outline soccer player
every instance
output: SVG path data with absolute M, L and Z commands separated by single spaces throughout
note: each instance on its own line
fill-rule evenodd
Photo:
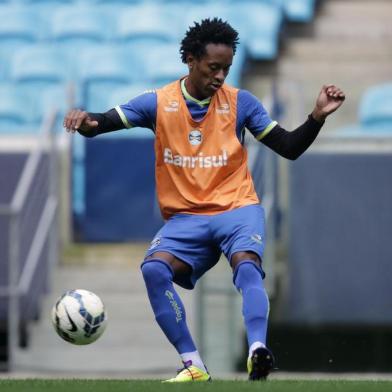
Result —
M 264 274 L 262 267 L 264 244 L 264 211 L 256 194 L 247 164 L 247 154 L 244 144 L 245 127 L 261 142 L 283 157 L 293 160 L 299 157 L 315 140 L 327 116 L 340 107 L 345 98 L 344 93 L 334 85 L 324 85 L 316 100 L 314 109 L 302 125 L 290 132 L 271 119 L 259 100 L 247 91 L 231 87 L 224 83 L 230 69 L 238 42 L 238 33 L 226 22 L 216 18 L 203 20 L 189 28 L 181 44 L 180 52 L 182 61 L 188 65 L 189 73 L 183 78 L 156 90 L 148 91 L 105 113 L 90 113 L 76 109 L 69 112 L 64 119 L 64 127 L 71 132 L 77 131 L 87 137 L 136 126 L 150 128 L 155 134 L 156 182 L 159 204 L 165 223 L 151 243 L 141 267 L 151 305 L 157 322 L 170 342 L 176 349 L 184 366 L 170 382 L 210 381 L 211 377 L 197 350 L 187 326 L 184 306 L 172 283 L 192 290 L 198 279 L 216 264 L 223 252 L 232 268 L 234 285 L 242 295 L 243 305 L 242 311 L 249 345 L 248 371 L 250 380 L 264 380 L 275 366 L 273 354 L 266 345 L 267 321 L 269 309 L 269 301 L 263 284 Z

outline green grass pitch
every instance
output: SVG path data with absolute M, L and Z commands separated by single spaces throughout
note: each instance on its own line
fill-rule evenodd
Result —
M 41 380 L 0 380 L 0 392 L 43 392 L 47 391 L 64 392 L 143 392 L 193 391 L 214 392 L 234 392 L 251 391 L 274 392 L 374 392 L 387 392 L 392 391 L 392 382 L 386 381 L 348 381 L 336 380 L 332 381 L 324 380 L 321 381 L 313 380 L 306 381 L 302 380 L 272 380 L 265 382 L 229 381 L 216 380 L 210 383 L 174 384 L 164 384 L 159 381 L 143 380 Z

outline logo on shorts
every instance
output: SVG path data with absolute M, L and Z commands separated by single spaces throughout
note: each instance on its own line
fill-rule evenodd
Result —
M 161 237 L 159 236 L 160 237 L 155 237 L 151 242 L 149 249 L 150 250 L 151 250 L 157 247 L 161 242 Z
M 253 241 L 259 243 L 257 244 L 262 244 L 262 236 L 258 234 L 253 234 L 251 237 L 251 238 Z
M 188 139 L 191 145 L 199 145 L 202 141 L 202 134 L 199 130 L 193 129 L 195 130 L 191 130 L 188 136 Z

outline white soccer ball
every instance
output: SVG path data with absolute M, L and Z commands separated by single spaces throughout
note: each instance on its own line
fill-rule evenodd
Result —
M 87 345 L 97 340 L 105 330 L 107 322 L 107 313 L 101 299 L 95 294 L 89 291 L 80 289 L 66 291 L 56 302 L 52 309 L 52 321 L 57 334 L 66 341 L 76 345 Z

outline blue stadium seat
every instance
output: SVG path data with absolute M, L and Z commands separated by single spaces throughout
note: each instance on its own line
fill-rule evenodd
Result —
M 188 7 L 184 20 L 183 31 L 195 21 L 200 21 L 205 18 L 219 17 L 227 21 L 239 32 L 241 44 L 246 46 L 249 55 L 252 59 L 259 60 L 270 60 L 275 59 L 278 53 L 279 37 L 283 19 L 283 10 L 281 5 L 274 0 L 264 0 L 260 1 L 252 0 L 246 0 L 239 2 L 218 2 L 206 7 L 203 3 Z
M 104 41 L 110 39 L 112 31 L 111 27 L 111 18 L 107 17 L 107 13 L 97 7 L 80 4 L 56 8 L 51 21 L 51 28 L 50 35 L 52 40 L 66 49 L 68 48 L 74 50 L 82 49 L 92 43 L 99 43 Z
M 21 48 L 35 43 L 44 36 L 43 27 L 45 25 L 36 12 L 29 8 L 26 8 L 19 5 L 0 5 L 0 62 L 1 60 L 0 70 L 3 74 L 1 79 L 8 77 L 10 68 L 9 60 L 14 52 Z
M 316 0 L 284 0 L 283 4 L 286 17 L 289 21 L 306 23 L 311 21 L 314 17 L 315 7 Z
M 389 125 L 392 129 L 392 83 L 387 83 L 385 84 L 379 85 L 369 88 L 363 95 L 359 109 L 359 119 L 362 126 L 369 127 L 377 127 L 383 124 Z
M 370 137 L 384 137 L 387 135 L 392 135 L 392 83 L 384 83 L 386 84 L 377 85 L 367 89 L 363 95 L 358 109 L 359 123 L 347 125 L 334 130 L 334 135 L 339 136 L 356 138 L 361 137 L 369 138 Z
M 82 106 L 91 111 L 102 111 L 107 109 L 105 106 L 106 101 L 105 97 L 112 89 L 134 82 L 143 74 L 141 61 L 142 57 L 137 54 L 130 51 L 121 46 L 100 46 L 98 50 L 93 49 L 87 50 L 81 55 L 79 80 L 82 87 Z
M 117 8 L 117 4 L 122 5 L 137 4 L 144 3 L 145 0 L 80 0 L 99 4 L 106 4 L 111 3 L 116 4 L 115 8 L 116 7 Z
M 56 5 L 64 4 L 69 3 L 75 3 L 79 0 L 16 0 L 18 1 L 22 2 L 21 3 L 37 5 L 43 4 L 49 6 L 53 4 Z
M 63 131 L 62 125 L 64 116 L 69 109 L 68 91 L 66 85 L 54 85 L 56 86 L 51 86 L 41 91 L 41 93 L 36 95 L 37 103 L 37 113 L 39 116 L 40 121 L 42 121 L 49 111 L 56 108 L 57 113 L 55 125 L 55 130 L 59 132 Z
M 11 83 L 1 83 L 0 86 L 0 134 L 16 134 L 25 133 L 30 128 L 31 124 L 35 124 L 34 128 L 37 129 L 38 116 L 34 109 L 34 103 L 33 96 L 29 93 Z
M 168 42 L 176 40 L 177 36 L 177 31 L 173 29 L 172 22 L 165 12 L 165 7 L 146 3 L 148 4 L 137 5 L 124 8 L 119 15 L 117 23 L 115 37 L 122 42 L 133 42 L 140 39 L 144 40 L 149 39 L 156 41 Z
M 177 20 L 182 21 L 182 31 L 184 35 L 189 26 L 193 26 L 194 22 L 200 22 L 202 19 L 209 18 L 219 17 L 225 20 L 227 19 L 232 5 L 228 5 L 220 2 L 209 3 L 207 7 L 206 4 L 200 4 L 195 2 L 186 8 L 186 13 L 182 15 L 180 14 L 177 15 Z M 183 12 L 183 9 L 180 8 L 180 11 Z
M 64 53 L 53 47 L 44 44 L 40 45 L 36 45 L 20 49 L 14 55 L 11 61 L 10 77 L 12 81 L 17 82 L 22 85 L 29 86 L 33 89 L 40 88 L 66 82 L 71 77 L 71 73 L 67 58 Z
M 188 72 L 186 65 L 181 62 L 179 51 L 179 46 L 177 43 L 173 44 L 162 44 L 153 48 L 144 54 L 144 69 L 147 80 L 155 85 L 155 86 L 160 87 L 177 79 L 187 74 Z
M 44 22 L 41 26 L 45 27 L 47 31 L 46 32 L 45 39 L 48 39 L 47 34 L 49 34 L 50 22 L 54 13 L 57 9 L 59 7 L 67 5 L 76 5 L 79 0 L 14 0 L 14 2 L 20 3 L 24 7 L 28 9 L 32 9 L 40 18 Z
M 62 122 L 64 114 L 68 110 L 67 103 L 67 92 L 64 86 L 54 86 L 41 89 L 37 92 L 14 83 L 9 82 L 0 84 L 0 95 L 2 98 L 0 101 L 0 134 L 16 134 L 35 133 L 39 132 L 41 123 L 47 114 L 51 109 L 58 109 L 57 117 L 55 126 L 56 130 L 62 130 Z
M 0 50 L 0 82 L 2 82 L 6 80 L 9 66 L 8 68 L 8 57 L 5 53 L 1 52 L 1 48 Z
M 228 21 L 240 32 L 240 40 L 247 48 L 250 57 L 255 60 L 272 60 L 276 58 L 278 54 L 279 44 L 279 37 L 283 20 L 283 10 L 281 6 L 272 2 L 265 1 L 261 2 L 257 2 L 250 0 L 233 4 L 229 9 L 229 14 Z
M 18 43 L 19 41 L 25 43 L 25 42 L 30 43 L 34 42 L 42 37 L 42 30 L 41 25 L 43 21 L 37 19 L 39 16 L 30 8 L 23 7 L 19 5 L 2 5 L 0 8 L 0 17 L 1 21 L 0 26 L 0 43 L 2 46 L 9 40 Z
M 166 5 L 167 4 L 172 5 L 170 4 L 180 5 L 184 5 L 188 7 L 189 7 L 190 4 L 194 4 L 196 2 L 193 0 L 156 0 L 157 3 L 165 4 Z M 210 6 L 214 2 L 226 2 L 229 0 L 217 0 L 213 1 L 209 0 L 198 0 L 197 3 L 206 5 Z M 234 1 L 238 1 L 240 0 L 236 0 Z
M 187 18 L 190 11 L 194 6 L 194 1 L 191 5 L 189 2 L 180 0 L 181 1 L 171 1 L 165 2 L 165 0 L 161 0 L 164 2 L 164 6 L 162 8 L 164 12 L 166 20 L 169 20 L 169 25 L 172 32 L 175 37 L 175 40 L 179 45 L 190 25 Z M 212 3 L 208 6 L 212 7 Z

